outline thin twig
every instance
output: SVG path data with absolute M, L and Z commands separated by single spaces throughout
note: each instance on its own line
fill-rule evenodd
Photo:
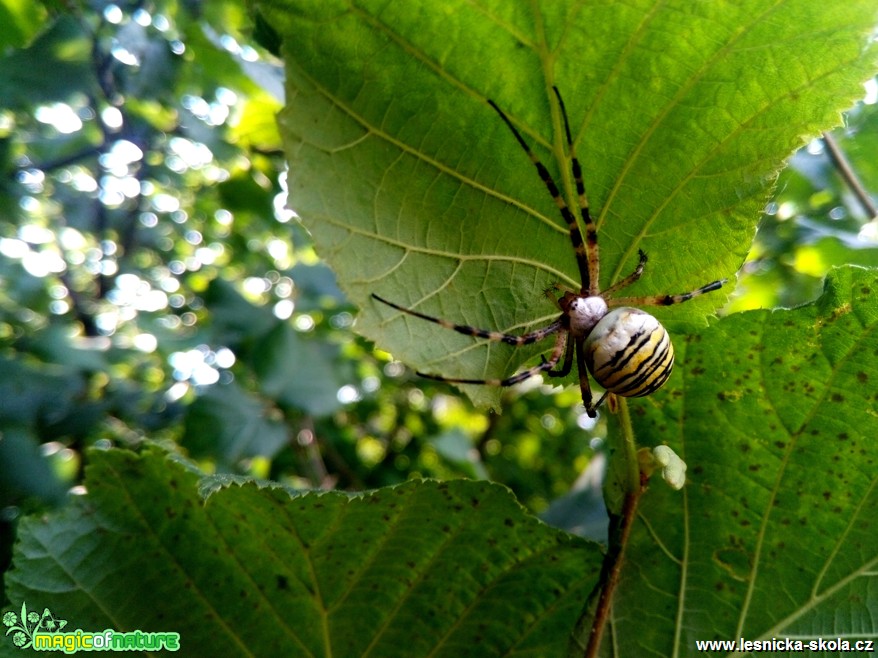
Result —
M 846 183 L 855 194 L 868 215 L 873 220 L 878 219 L 878 208 L 862 183 L 835 139 L 829 132 L 823 132 L 822 136 L 830 159 Z

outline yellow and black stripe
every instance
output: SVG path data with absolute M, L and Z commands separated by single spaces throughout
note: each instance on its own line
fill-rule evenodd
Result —
M 569 332 L 565 329 L 559 327 L 560 330 L 556 338 L 555 344 L 548 360 L 543 358 L 541 364 L 504 379 L 484 379 L 452 378 L 420 372 L 415 373 L 420 376 L 431 380 L 461 384 L 487 385 L 503 387 L 512 386 L 538 374 L 545 372 L 551 375 L 555 366 L 557 365 L 569 342 Z
M 465 335 L 482 338 L 497 342 L 503 342 L 515 346 L 529 345 L 557 332 L 561 328 L 562 322 L 558 320 L 543 328 L 521 335 L 515 335 L 494 331 L 481 329 L 466 325 L 460 325 L 404 307 L 383 298 L 373 293 L 371 296 L 378 301 L 399 311 L 439 325 Z
M 567 144 L 571 162 L 571 166 L 579 204 L 580 212 L 585 228 L 585 248 L 589 277 L 582 281 L 582 294 L 599 295 L 599 258 L 598 237 L 596 225 L 591 217 L 580 163 L 576 155 L 565 104 L 557 87 L 553 87 L 559 106 L 564 125 Z
M 552 176 L 536 155 L 510 120 L 494 101 L 489 99 L 488 102 L 509 128 L 536 168 L 539 176 L 546 187 L 568 226 L 570 238 L 572 243 L 580 275 L 582 287 L 581 292 L 587 293 L 591 287 L 599 285 L 596 279 L 592 284 L 590 277 L 589 259 L 579 226 Z M 597 235 L 595 230 L 589 232 L 589 237 L 596 246 Z M 595 227 L 589 216 L 587 223 Z M 584 217 L 588 216 L 587 206 L 584 210 Z M 579 165 L 577 160 L 574 166 L 578 169 Z M 581 183 L 581 169 L 579 175 Z
M 588 369 L 597 382 L 609 392 L 625 397 L 639 397 L 649 395 L 664 385 L 672 372 L 674 361 L 674 351 L 667 331 L 654 317 L 638 309 L 630 308 L 621 308 L 608 313 L 595 327 L 586 341 L 585 358 Z
M 630 297 L 605 298 L 608 305 L 612 307 L 633 306 L 665 306 L 677 304 L 687 301 L 695 297 L 720 289 L 728 280 L 722 279 L 707 284 L 691 292 L 673 295 L 661 295 Z M 607 295 L 612 291 L 624 286 L 615 285 L 601 295 Z M 641 255 L 641 263 L 638 267 L 642 272 L 642 266 L 645 262 L 645 255 Z M 620 283 L 627 282 L 628 277 Z

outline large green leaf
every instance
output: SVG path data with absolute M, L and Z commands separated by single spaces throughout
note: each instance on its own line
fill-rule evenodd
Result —
M 179 631 L 182 655 L 263 656 L 559 656 L 600 565 L 598 546 L 553 529 L 527 514 L 503 486 L 482 482 L 415 482 L 356 495 L 335 492 L 293 493 L 286 489 L 227 477 L 203 477 L 153 449 L 141 455 L 116 450 L 91 453 L 85 485 L 89 492 L 61 511 L 22 521 L 12 569 L 6 576 L 7 593 L 15 608 L 48 609 L 69 623 L 68 629 Z M 12 639 L 4 638 L 0 651 L 12 649 Z
M 833 272 L 822 297 L 815 303 L 790 311 L 754 311 L 731 316 L 680 345 L 685 364 L 669 383 L 671 405 L 647 403 L 636 408 L 635 427 L 641 440 L 668 442 L 688 463 L 689 485 L 680 493 L 654 485 L 645 497 L 626 561 L 627 568 L 616 597 L 614 638 L 620 655 L 692 655 L 696 640 L 731 639 L 763 640 L 775 637 L 878 639 L 878 523 L 874 511 L 878 505 L 878 348 L 878 272 L 847 267 Z M 648 610 L 651 623 L 643 623 L 643 612 Z
M 871 0 L 844 2 L 783 1 L 585 3 L 559 0 L 458 2 L 358 0 L 260 0 L 256 6 L 285 40 L 288 104 L 280 118 L 290 164 L 290 199 L 350 298 L 362 307 L 357 329 L 418 369 L 449 376 L 494 377 L 512 372 L 546 345 L 520 349 L 477 341 L 395 312 L 369 299 L 370 293 L 464 324 L 512 332 L 549 322 L 558 312 L 541 293 L 552 282 L 580 287 L 566 226 L 525 154 L 487 102 L 491 98 L 511 117 L 575 205 L 553 84 L 564 95 L 601 240 L 601 283 L 604 288 L 634 269 L 639 248 L 651 257 L 645 277 L 631 288 L 631 294 L 682 292 L 735 272 L 747 251 L 774 172 L 804 138 L 839 122 L 839 113 L 863 92 L 860 83 L 873 70 L 874 54 L 866 48 L 875 13 Z M 658 314 L 674 328 L 695 326 L 725 298 L 718 293 Z M 483 388 L 468 390 L 479 403 L 495 403 L 497 392 Z
M 89 493 L 62 512 L 25 520 L 6 587 L 15 606 L 44 607 L 84 628 L 178 630 L 185 650 L 209 648 L 212 653 L 271 655 L 562 655 L 568 634 L 597 574 L 598 551 L 529 518 L 500 486 L 476 482 L 419 482 L 357 495 L 337 493 L 292 494 L 285 489 L 225 478 L 203 478 L 152 450 L 143 455 L 94 451 L 85 483 Z M 620 656 L 694 655 L 697 640 L 782 637 L 859 639 L 876 635 L 878 536 L 873 511 L 878 501 L 875 436 L 878 429 L 878 303 L 878 272 L 848 268 L 835 271 L 819 301 L 795 310 L 747 312 L 723 319 L 678 345 L 685 359 L 668 385 L 670 405 L 650 399 L 633 409 L 637 435 L 645 442 L 668 442 L 689 464 L 689 485 L 678 493 L 656 483 L 647 491 L 635 524 L 604 648 Z

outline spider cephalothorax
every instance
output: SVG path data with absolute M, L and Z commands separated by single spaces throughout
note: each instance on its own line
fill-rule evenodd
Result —
M 375 299 L 400 311 L 467 335 L 519 346 L 534 343 L 552 335 L 557 335 L 551 355 L 540 364 L 508 378 L 487 380 L 452 378 L 420 373 L 427 378 L 455 383 L 510 386 L 539 373 L 562 378 L 570 373 L 575 357 L 584 406 L 589 416 L 595 417 L 597 408 L 609 393 L 630 397 L 650 395 L 666 382 L 673 368 L 674 354 L 669 335 L 656 318 L 634 306 L 660 306 L 681 303 L 699 295 L 719 289 L 726 280 L 718 280 L 687 293 L 638 297 L 616 297 L 615 293 L 639 280 L 647 261 L 646 253 L 639 251 L 639 263 L 633 272 L 603 291 L 599 287 L 599 256 L 597 231 L 588 207 L 580 164 L 576 156 L 565 107 L 559 92 L 554 88 L 560 108 L 581 217 L 585 230 L 585 241 L 577 221 L 545 166 L 540 162 L 506 114 L 492 101 L 487 101 L 504 121 L 532 162 L 567 224 L 581 280 L 580 291 L 565 290 L 559 300 L 552 290 L 563 290 L 559 285 L 546 292 L 560 307 L 561 316 L 548 326 L 519 336 L 457 324 L 403 307 L 373 294 Z M 588 372 L 605 391 L 595 404 L 590 388 Z

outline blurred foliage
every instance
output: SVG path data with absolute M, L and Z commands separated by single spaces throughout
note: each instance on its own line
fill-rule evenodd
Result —
M 503 415 L 478 413 L 450 387 L 422 380 L 351 332 L 356 310 L 346 300 L 286 205 L 284 161 L 273 117 L 282 105 L 282 72 L 265 25 L 258 44 L 246 13 L 238 2 L 0 2 L 0 536 L 0 559 L 6 567 L 15 521 L 24 512 L 56 504 L 82 482 L 83 451 L 90 446 L 137 446 L 148 439 L 178 445 L 206 470 L 264 476 L 300 488 L 366 489 L 420 477 L 485 477 L 509 485 L 524 504 L 539 512 L 564 495 L 585 469 L 605 428 L 583 417 L 577 390 L 562 391 L 531 382 L 504 393 Z M 816 297 L 825 271 L 839 263 L 878 264 L 876 220 L 867 218 L 816 141 L 784 171 L 729 310 L 799 304 Z M 867 189 L 878 189 L 876 87 L 872 85 L 838 137 Z
M 829 155 L 823 139 L 816 139 L 792 156 L 787 167 L 780 174 L 773 199 L 769 202 L 747 262 L 739 274 L 737 295 L 725 311 L 730 312 L 753 308 L 793 307 L 816 298 L 822 289 L 824 277 L 830 268 L 845 264 L 878 266 L 878 220 L 856 197 Z M 878 82 L 873 79 L 867 83 L 864 100 L 845 115 L 845 126 L 832 133 L 857 177 L 875 201 L 878 184 L 878 170 L 874 155 L 878 150 Z
M 504 415 L 483 416 L 445 386 L 423 381 L 349 331 L 356 311 L 345 299 L 285 205 L 285 170 L 273 117 L 281 105 L 281 67 L 274 57 L 244 36 L 251 29 L 237 3 L 81 3 L 62 11 L 50 3 L 20 14 L 35 38 L 22 48 L 24 37 L 4 38 L 0 61 L 0 508 L 3 512 L 2 554 L 7 557 L 15 519 L 23 512 L 62 501 L 67 490 L 81 483 L 82 450 L 93 445 L 135 446 L 147 439 L 176 442 L 207 469 L 268 477 L 300 487 L 372 488 L 416 477 L 486 477 L 512 485 L 521 499 L 539 511 L 565 492 L 589 460 L 589 436 L 581 431 L 576 393 L 535 385 L 508 393 Z

